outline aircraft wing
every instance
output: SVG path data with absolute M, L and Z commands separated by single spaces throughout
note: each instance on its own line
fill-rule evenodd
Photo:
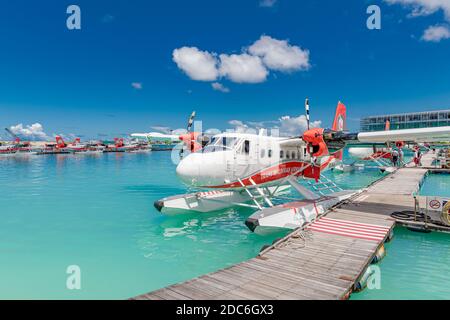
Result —
M 147 138 L 148 134 L 146 133 L 132 133 L 130 136 L 134 138 Z
M 178 135 L 162 134 L 164 133 L 155 132 L 151 132 L 149 133 L 133 133 L 132 132 L 131 137 L 140 138 L 145 138 L 149 140 L 155 140 L 162 141 L 167 140 L 179 142 L 179 137 Z
M 299 138 L 288 138 L 284 140 L 280 140 L 280 146 L 285 147 L 301 147 L 305 146 L 305 143 L 303 139 Z
M 445 126 L 443 127 L 422 128 L 412 129 L 392 130 L 386 131 L 366 132 L 358 133 L 357 138 L 358 141 L 364 143 L 381 143 L 401 141 L 410 142 L 427 142 L 446 141 L 450 141 L 450 126 Z

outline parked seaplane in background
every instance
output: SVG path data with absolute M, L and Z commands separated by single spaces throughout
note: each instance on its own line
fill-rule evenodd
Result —
M 128 152 L 133 153 L 148 152 L 151 150 L 147 142 L 143 142 L 136 139 L 137 140 L 133 140 L 130 142 L 125 142 L 124 138 L 114 138 L 114 144 L 108 145 L 106 147 L 105 152 Z
M 9 143 L 5 145 L 0 146 L 0 155 L 28 155 L 37 154 L 37 149 L 32 147 L 30 142 L 26 141 L 27 142 L 21 141 L 21 140 L 17 135 L 12 132 L 9 128 L 5 128 L 5 131 L 15 140 L 11 143 Z
M 88 154 L 97 154 L 101 153 L 105 150 L 105 146 L 104 146 L 98 141 L 93 141 L 86 143 L 82 143 L 80 138 L 75 138 L 73 142 L 69 144 L 66 144 L 61 136 L 55 136 L 56 144 L 53 148 L 53 150 L 49 148 L 49 152 L 57 151 L 55 153 L 65 153 Z
M 301 136 L 286 138 L 266 136 L 261 129 L 260 134 L 236 133 L 223 133 L 214 136 L 204 148 L 198 143 L 199 133 L 188 133 L 192 139 L 182 141 L 194 151 L 183 157 L 176 169 L 177 176 L 190 188 L 197 190 L 196 192 L 164 198 L 155 202 L 155 207 L 164 214 L 178 214 L 191 211 L 205 213 L 224 209 L 234 206 L 248 207 L 257 211 L 246 220 L 246 225 L 253 231 L 263 231 L 268 228 L 297 228 L 311 221 L 334 205 L 360 192 L 353 190 L 343 190 L 321 173 L 342 163 L 343 149 L 348 143 L 390 143 L 398 141 L 420 142 L 450 140 L 450 127 L 446 127 L 355 133 L 346 132 L 346 107 L 340 101 L 337 106 L 332 129 L 310 128 L 308 99 L 305 104 L 307 124 L 307 129 Z M 292 187 L 303 196 L 304 200 L 293 199 L 286 196 Z M 302 179 L 308 180 L 309 188 L 298 181 Z M 275 200 L 290 201 L 290 202 L 274 205 Z
M 145 139 L 150 143 L 155 142 L 164 142 L 173 143 L 171 142 L 178 143 L 179 141 L 179 135 L 171 134 L 167 134 L 156 132 L 151 132 L 147 133 L 133 133 L 130 135 L 132 138 Z
M 357 169 L 361 170 L 367 168 L 374 168 L 378 169 L 382 172 L 393 172 L 396 168 L 393 163 L 393 152 L 395 147 L 398 153 L 403 155 L 403 148 L 406 144 L 402 141 L 398 141 L 394 144 L 386 143 L 373 143 L 363 144 L 359 143 L 353 144 L 347 144 L 349 156 L 355 161 L 350 164 L 343 164 L 335 168 L 338 171 L 347 172 L 351 172 Z M 390 121 L 387 119 L 385 126 L 385 131 L 390 131 Z M 399 163 L 403 164 L 403 157 L 400 158 Z
M 55 137 L 56 141 L 56 148 L 59 150 L 74 153 L 87 152 L 88 148 L 86 144 L 82 144 L 80 138 L 75 138 L 75 139 L 72 143 L 68 144 L 66 144 L 61 136 L 57 136 Z
M 194 152 L 205 146 L 209 142 L 210 138 L 209 136 L 203 133 L 193 132 L 191 131 L 194 120 L 196 113 L 197 112 L 193 111 L 190 116 L 188 120 L 188 124 L 186 132 L 184 132 L 178 135 L 174 134 L 166 134 L 157 132 L 143 133 L 132 133 L 130 136 L 137 139 L 146 139 L 148 143 L 152 144 L 152 149 L 157 150 L 172 150 L 177 144 L 184 143 L 184 148 L 180 149 L 180 155 L 183 156 L 186 149 L 189 152 Z

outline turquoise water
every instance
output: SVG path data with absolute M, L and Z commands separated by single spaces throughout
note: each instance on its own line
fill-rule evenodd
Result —
M 450 278 L 448 274 L 450 267 L 450 234 L 434 232 L 428 234 L 413 232 L 399 226 L 395 230 L 394 240 L 386 245 L 387 255 L 379 264 L 381 272 L 381 290 L 365 290 L 361 293 L 353 294 L 350 299 L 450 299 Z M 450 197 L 450 174 L 428 174 L 420 190 L 421 195 L 443 196 Z
M 435 173 L 431 174 L 428 174 L 421 188 L 420 193 L 421 195 L 436 196 L 446 197 L 450 197 L 450 174 L 440 173 Z
M 127 154 L 31 156 L 21 159 L 0 157 L 0 299 L 123 299 L 210 272 L 253 257 L 257 254 L 262 246 L 283 235 L 279 233 L 263 236 L 251 233 L 243 223 L 252 212 L 242 208 L 207 214 L 190 214 L 174 217 L 163 216 L 153 208 L 153 201 L 166 196 L 185 193 L 186 189 L 178 182 L 169 152 L 155 152 L 147 154 Z M 363 173 L 341 174 L 327 173 L 345 188 L 360 188 L 382 176 L 377 170 Z M 66 270 L 69 265 L 78 265 L 81 270 L 81 290 L 67 290 L 66 285 Z
M 351 295 L 351 300 L 388 299 L 402 299 L 406 300 L 417 299 L 450 299 L 450 279 L 448 275 L 450 263 L 450 239 L 449 234 L 435 232 L 427 234 L 414 232 L 408 230 L 402 227 L 397 227 L 394 231 L 394 239 L 390 242 L 386 244 L 387 255 L 379 264 L 381 272 L 381 287 L 379 290 L 375 289 L 366 289 L 359 293 L 355 293 Z

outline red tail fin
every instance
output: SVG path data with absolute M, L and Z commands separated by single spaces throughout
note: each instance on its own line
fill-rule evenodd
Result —
M 332 130 L 337 131 L 342 131 L 347 129 L 346 120 L 346 108 L 344 104 L 339 101 L 337 106 L 333 123 Z M 342 150 L 335 152 L 334 157 L 337 159 L 342 160 L 343 156 L 343 150 Z
M 57 136 L 56 135 L 56 139 L 57 147 L 60 148 L 65 148 L 66 146 L 66 145 L 63 139 L 61 138 L 63 137 Z
M 332 130 L 338 131 L 342 131 L 347 129 L 346 121 L 346 109 L 345 105 L 340 102 L 338 102 L 334 119 Z
M 120 148 L 124 146 L 124 139 L 122 138 L 114 138 L 115 143 L 115 147 Z

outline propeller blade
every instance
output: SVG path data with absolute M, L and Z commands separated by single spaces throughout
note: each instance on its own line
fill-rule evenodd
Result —
M 309 105 L 309 100 L 310 99 L 306 98 L 305 103 L 305 109 L 307 124 L 307 130 L 311 129 L 310 128 L 310 117 L 309 108 L 310 110 Z
M 187 132 L 189 133 L 191 130 L 194 120 L 196 113 L 197 112 L 193 111 L 188 120 Z

